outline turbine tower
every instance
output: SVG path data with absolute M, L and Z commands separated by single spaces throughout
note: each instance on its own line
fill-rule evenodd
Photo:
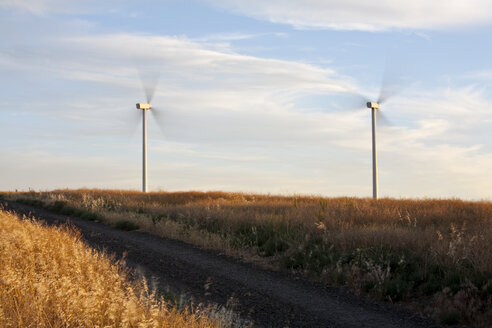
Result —
M 143 132 L 142 141 L 142 192 L 146 193 L 148 190 L 147 166 L 147 114 L 146 116 L 148 110 L 152 109 L 152 105 L 150 103 L 137 103 L 135 108 L 142 110 L 142 134 Z
M 377 101 L 370 101 L 364 96 L 360 94 L 356 93 L 351 93 L 350 95 L 354 100 L 356 109 L 362 108 L 364 105 L 371 110 L 372 132 L 372 195 L 374 199 L 378 199 L 379 195 L 378 177 L 377 156 L 377 120 L 380 124 L 387 125 L 391 125 L 391 123 L 385 116 L 382 112 L 380 107 L 382 103 L 386 101 L 389 97 L 395 94 L 395 91 L 391 90 L 392 93 L 389 92 L 387 87 L 383 87 L 379 97 Z
M 378 200 L 378 180 L 377 159 L 377 154 L 376 131 L 376 114 L 379 109 L 379 102 L 367 102 L 367 107 L 371 109 L 372 123 L 372 168 L 373 190 L 373 198 Z

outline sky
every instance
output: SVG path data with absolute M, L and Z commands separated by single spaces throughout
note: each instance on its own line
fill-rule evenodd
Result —
M 410 198 L 460 198 L 474 200 L 492 200 L 492 2 L 488 0 L 393 0 L 302 0 L 188 0 L 143 1 L 0 0 L 0 190 L 49 190 L 57 188 L 96 188 L 141 189 L 141 114 L 134 104 L 145 101 L 144 85 L 157 81 L 151 114 L 148 120 L 148 170 L 150 191 L 215 190 L 256 193 L 368 197 L 372 196 L 371 115 L 360 99 L 376 101 L 381 93 L 389 96 L 380 107 L 385 119 L 377 119 L 379 191 L 381 197 Z

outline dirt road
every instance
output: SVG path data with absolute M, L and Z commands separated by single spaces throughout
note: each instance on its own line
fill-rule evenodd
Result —
M 242 318 L 251 320 L 255 327 L 388 327 L 438 327 L 430 321 L 396 306 L 375 301 L 353 295 L 343 289 L 310 282 L 297 278 L 286 272 L 275 272 L 267 271 L 211 251 L 203 250 L 178 241 L 161 238 L 139 231 L 128 232 L 117 230 L 102 224 L 54 214 L 44 210 L 12 202 L 3 201 L 5 208 L 21 214 L 31 214 L 49 224 L 61 224 L 68 221 L 80 230 L 87 242 L 94 248 L 102 249 L 119 257 L 126 252 L 126 261 L 129 266 L 143 270 L 147 276 L 152 276 L 162 286 L 172 286 L 172 292 L 186 294 L 198 302 L 215 303 L 222 305 L 236 303 L 235 309 Z

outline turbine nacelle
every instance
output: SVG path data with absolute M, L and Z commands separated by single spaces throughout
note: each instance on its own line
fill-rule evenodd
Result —
M 152 108 L 152 105 L 149 103 L 137 103 L 136 106 L 137 109 L 148 110 Z
M 372 109 L 379 109 L 379 103 L 377 102 L 367 102 L 367 108 Z

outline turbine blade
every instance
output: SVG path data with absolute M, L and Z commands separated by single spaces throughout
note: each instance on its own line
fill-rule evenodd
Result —
M 146 72 L 142 72 L 144 71 L 140 70 L 139 75 L 143 88 L 145 92 L 147 103 L 151 103 L 153 97 L 157 86 L 160 75 L 160 74 L 156 72 L 152 72 L 149 70 Z
M 165 122 L 165 115 L 164 111 L 158 108 L 153 107 L 150 111 L 152 115 L 151 114 L 152 117 L 156 122 L 159 128 L 159 129 L 164 137 L 167 137 L 165 131 L 164 132 Z
M 381 110 L 377 110 L 376 113 L 377 121 L 375 121 L 381 125 L 386 126 L 391 126 L 393 125 L 391 121 L 389 120 L 385 114 L 383 114 Z
M 395 56 L 387 56 L 384 67 L 384 70 L 378 99 L 378 103 L 383 103 L 392 97 L 400 93 L 410 85 L 412 80 L 411 75 L 413 65 L 407 61 L 404 63 L 397 63 Z
M 369 101 L 368 98 L 361 94 L 353 92 L 348 92 L 343 95 L 341 101 L 341 106 L 343 110 L 357 110 L 366 108 L 366 103 Z
M 138 127 L 141 125 L 142 117 L 141 111 L 134 108 L 130 109 L 126 112 L 126 113 L 122 115 L 123 121 L 122 128 L 124 132 L 125 135 L 130 136 L 134 136 L 138 130 Z
M 379 96 L 377 101 L 380 105 L 381 104 L 385 102 L 392 97 L 402 92 L 405 87 L 400 85 L 393 84 L 389 82 L 388 83 L 386 79 L 383 79 L 383 84 L 381 88 Z

